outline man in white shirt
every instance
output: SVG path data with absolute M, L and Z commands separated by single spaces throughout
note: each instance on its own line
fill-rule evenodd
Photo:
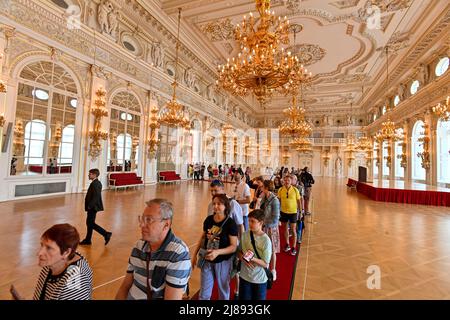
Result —
M 242 209 L 243 219 L 244 226 L 245 230 L 248 230 L 248 220 L 249 208 L 249 204 L 251 201 L 251 195 L 249 186 L 247 185 L 243 179 L 243 177 L 239 172 L 235 172 L 235 181 L 236 185 L 234 191 L 234 198 L 240 205 Z
M 244 232 L 242 209 L 238 202 L 236 200 L 230 199 L 230 207 L 231 205 L 230 217 L 234 220 L 238 227 L 239 234 L 238 239 L 240 239 L 240 235 Z M 213 180 L 210 185 L 210 191 L 212 198 L 217 194 L 226 194 L 224 189 L 224 185 L 222 181 L 218 180 Z M 212 203 L 213 202 L 209 202 L 207 214 L 209 216 L 214 214 Z

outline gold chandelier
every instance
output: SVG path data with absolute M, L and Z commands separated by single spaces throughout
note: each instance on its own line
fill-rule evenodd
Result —
M 238 24 L 235 29 L 235 39 L 239 42 L 241 51 L 237 57 L 233 57 L 231 61 L 228 59 L 226 64 L 218 66 L 219 72 L 219 77 L 216 83 L 234 95 L 246 96 L 250 91 L 254 94 L 262 106 L 270 98 L 274 90 L 279 88 L 286 84 L 291 78 L 296 82 L 295 74 L 302 70 L 299 59 L 283 48 L 279 49 L 281 44 L 285 45 L 289 45 L 289 22 L 285 16 L 283 20 L 280 17 L 276 18 L 273 11 L 270 11 L 270 0 L 255 0 L 256 8 L 260 15 L 257 26 L 252 13 L 248 19 L 245 15 L 242 24 Z
M 450 119 L 450 96 L 448 96 L 446 100 L 445 104 L 437 103 L 439 104 L 431 108 L 434 114 L 444 121 L 449 121 Z
M 304 137 L 309 137 L 312 132 L 312 128 L 309 123 L 305 119 L 305 108 L 299 108 L 296 104 L 296 99 L 295 94 L 292 98 L 292 105 L 288 108 L 283 110 L 283 113 L 286 115 L 287 119 L 283 121 L 279 127 L 280 133 L 284 135 L 288 135 L 293 137 L 297 136 Z
M 301 153 L 306 153 L 311 152 L 313 151 L 312 146 L 312 144 L 308 138 L 304 137 L 298 137 L 293 140 L 293 141 L 289 143 L 291 147 L 292 147 L 297 151 Z
M 372 161 L 372 156 L 373 148 L 371 140 L 367 137 L 359 137 L 356 146 L 357 150 L 358 150 L 365 153 L 367 162 L 367 165 L 370 165 L 371 159 Z
M 178 70 L 178 61 L 179 41 L 179 37 L 181 14 L 181 8 L 179 8 L 178 20 L 177 39 L 176 50 L 175 71 L 174 82 L 172 83 L 173 91 L 173 96 L 171 101 L 166 104 L 166 111 L 162 114 L 160 118 L 160 122 L 168 126 L 173 127 L 180 127 L 187 128 L 190 123 L 188 119 L 184 115 L 183 106 L 176 101 L 176 93 Z
M 354 153 L 358 151 L 358 150 L 357 146 L 354 141 L 354 138 L 351 136 L 350 135 L 347 139 L 346 149 L 343 151 L 348 153 L 348 157 L 347 158 L 348 162 L 348 166 L 351 166 L 352 163 L 355 159 Z
M 384 140 L 393 141 L 398 141 L 403 139 L 403 135 L 402 134 L 397 132 L 395 127 L 395 123 L 388 118 L 388 120 L 382 123 L 382 127 L 380 131 L 375 136 L 378 141 L 386 141 Z

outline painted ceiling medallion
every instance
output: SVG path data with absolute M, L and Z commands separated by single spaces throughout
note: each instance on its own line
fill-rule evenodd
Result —
M 229 18 L 224 19 L 209 23 L 200 27 L 201 31 L 213 42 L 225 40 L 230 40 L 234 39 L 234 26 Z
M 298 45 L 294 45 L 289 47 L 288 50 L 292 52 L 293 55 L 298 57 L 299 61 L 304 65 L 310 65 L 315 63 L 321 60 L 325 56 L 326 52 L 325 50 L 317 45 L 309 44 L 300 44 Z

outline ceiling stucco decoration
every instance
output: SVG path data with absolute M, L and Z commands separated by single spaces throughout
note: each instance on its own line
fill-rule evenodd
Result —
M 360 0 L 341 0 L 343 1 L 339 1 L 331 2 L 330 5 L 334 6 L 340 9 L 345 9 L 357 6 Z
M 399 32 L 395 32 L 391 37 L 388 42 L 384 47 L 377 48 L 377 51 L 385 50 L 386 45 L 389 49 L 389 53 L 394 53 L 400 50 L 409 46 L 410 38 L 408 33 L 406 32 L 403 33 Z
M 315 63 L 323 59 L 326 53 L 326 51 L 322 48 L 317 45 L 311 44 L 300 44 L 298 45 L 294 45 L 287 48 L 287 50 L 291 51 L 292 53 L 293 54 L 297 56 L 302 64 L 307 66 Z
M 408 8 L 411 4 L 412 0 L 370 0 L 372 1 L 367 1 L 373 5 L 379 7 L 382 13 L 396 11 Z
M 234 26 L 229 18 L 225 19 L 205 24 L 207 25 L 200 26 L 200 29 L 211 41 L 216 42 L 214 41 L 230 40 L 234 39 Z
M 365 67 L 366 69 L 367 63 L 363 65 L 362 65 L 355 69 L 356 74 L 357 73 L 361 73 L 364 72 Z
M 340 75 L 334 78 L 336 79 L 338 83 L 345 84 L 359 82 L 366 82 L 370 79 L 369 78 L 366 74 L 361 73 L 363 74 L 358 74 Z
M 227 54 L 231 54 L 233 50 L 233 48 L 231 44 L 227 42 L 228 43 L 224 43 L 223 45 L 224 49 L 229 53 Z

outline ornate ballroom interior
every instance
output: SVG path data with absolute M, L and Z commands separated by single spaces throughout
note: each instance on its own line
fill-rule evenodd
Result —
M 133 198 L 165 193 L 158 181 L 160 172 L 172 170 L 179 174 L 182 183 L 172 186 L 171 193 L 190 181 L 189 164 L 234 165 L 252 168 L 253 176 L 266 175 L 267 169 L 308 167 L 313 176 L 327 185 L 327 192 L 333 193 L 350 179 L 358 180 L 358 166 L 367 167 L 367 181 L 383 180 L 450 190 L 450 150 L 449 62 L 450 28 L 450 4 L 445 0 L 279 0 L 265 1 L 234 0 L 1 0 L 0 5 L 0 200 L 8 209 L 36 201 L 64 198 L 84 193 L 89 185 L 88 170 L 98 167 L 105 192 L 110 192 L 108 178 L 110 173 L 133 172 L 142 178 L 144 189 L 135 189 Z M 450 218 L 441 208 L 426 206 L 424 210 L 437 210 L 447 226 Z M 307 297 L 343 297 L 319 291 Z M 318 190 L 314 197 L 318 211 L 321 199 Z M 299 287 L 295 299 L 305 298 Z M 370 210 L 392 210 L 387 206 Z M 406 212 L 416 207 L 402 208 Z

